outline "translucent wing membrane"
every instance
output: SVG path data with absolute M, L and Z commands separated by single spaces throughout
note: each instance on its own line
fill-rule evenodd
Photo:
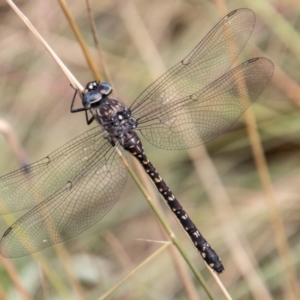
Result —
M 169 102 L 165 103 L 160 108 L 148 112 L 146 118 L 141 118 L 139 125 L 142 133 L 149 142 L 159 147 L 167 149 L 182 149 L 197 146 L 215 138 L 231 126 L 256 99 L 265 88 L 269 82 L 272 76 L 274 68 L 273 63 L 269 60 L 265 58 L 256 58 L 248 61 L 235 68 L 210 84 L 194 93 L 181 98 L 176 98 Z
M 59 149 L 41 161 L 0 178 L 1 188 L 5 188 L 6 193 L 1 193 L 3 211 L 8 212 L 8 207 L 14 210 L 25 209 L 27 200 L 31 206 L 39 202 L 41 202 L 21 218 L 8 229 L 0 241 L 0 253 L 6 257 L 17 257 L 31 253 L 70 238 L 80 233 L 102 218 L 110 209 L 119 197 L 126 183 L 127 172 L 114 150 L 100 132 L 99 128 L 94 128 Z M 11 201 L 14 205 L 9 203 L 9 196 Z
M 186 58 L 177 64 L 164 74 L 144 91 L 135 101 L 132 105 L 131 109 L 137 119 L 141 118 L 146 121 L 148 113 L 154 110 L 160 110 L 161 107 L 172 102 L 186 97 L 195 93 L 215 80 L 228 71 L 239 54 L 246 44 L 254 28 L 255 22 L 255 15 L 251 10 L 245 9 L 240 9 L 232 12 L 223 18 L 205 37 Z
M 95 157 L 96 162 L 85 168 L 87 173 L 84 177 L 79 175 L 73 183 L 69 183 L 49 197 L 26 214 L 9 228 L 0 241 L 0 251 L 3 256 L 8 257 L 16 257 L 26 255 L 75 236 L 94 224 L 98 221 L 108 212 L 118 199 L 124 187 L 126 181 L 127 175 L 126 171 L 119 158 L 115 156 L 115 151 L 113 149 L 105 155 Z

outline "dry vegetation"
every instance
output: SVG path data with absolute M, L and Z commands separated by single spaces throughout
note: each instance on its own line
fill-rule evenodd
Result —
M 85 1 L 68 1 L 69 8 L 98 65 L 105 63 L 117 94 L 126 104 L 131 104 L 135 97 L 165 70 L 183 58 L 226 13 L 234 9 L 244 7 L 252 9 L 257 15 L 256 27 L 246 47 L 238 58 L 240 62 L 256 56 L 265 56 L 275 63 L 275 72 L 272 81 L 247 114 L 232 128 L 220 137 L 204 146 L 187 151 L 169 151 L 157 149 L 144 140 L 144 146 L 148 155 L 198 226 L 222 258 L 226 271 L 219 277 L 233 299 L 299 299 L 299 288 L 296 283 L 300 275 L 300 109 L 300 0 L 275 1 L 232 0 L 224 1 L 180 1 L 112 0 L 100 1 L 90 1 L 104 60 L 100 63 L 94 44 Z M 75 238 L 34 255 L 12 260 L 0 259 L 0 299 L 97 299 L 162 246 L 156 240 L 167 241 L 156 218 L 133 181 L 129 179 L 122 196 L 108 215 L 94 226 Z M 68 113 L 73 92 L 68 81 L 49 55 L 8 5 L 3 0 L 0 6 L 0 129 L 3 133 L 0 138 L 0 176 L 20 167 L 25 155 L 12 148 L 7 131 L 10 125 L 31 162 L 40 159 L 87 129 L 83 115 Z M 180 256 L 173 253 L 168 247 L 135 273 L 109 299 L 210 299 Z M 37 0 L 19 1 L 18 5 L 82 84 L 94 79 L 78 43 L 58 2 Z M 158 197 L 169 223 L 194 266 L 203 276 L 214 299 L 225 299 L 224 294 L 171 214 Z M 0 218 L 1 235 L 12 221 L 23 214 Z M 289 245 L 285 250 L 280 224 L 284 227 L 284 238 Z

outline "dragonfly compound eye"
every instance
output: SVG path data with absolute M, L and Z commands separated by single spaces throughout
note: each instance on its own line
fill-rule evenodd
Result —
M 99 89 L 101 93 L 102 94 L 106 96 L 108 96 L 112 91 L 112 87 L 109 83 L 105 82 L 101 82 L 100 84 L 99 82 Z
M 92 90 L 83 94 L 82 103 L 84 108 L 88 109 L 91 108 L 92 104 L 98 103 L 102 98 L 102 94 L 97 90 Z

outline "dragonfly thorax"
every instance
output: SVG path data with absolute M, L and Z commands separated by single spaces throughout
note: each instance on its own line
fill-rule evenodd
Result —
M 118 100 L 106 97 L 104 97 L 94 111 L 95 113 L 96 119 L 100 125 L 104 126 L 103 127 L 109 135 L 114 137 L 120 139 L 133 130 L 137 127 L 137 122 L 131 115 L 131 111 L 125 104 Z

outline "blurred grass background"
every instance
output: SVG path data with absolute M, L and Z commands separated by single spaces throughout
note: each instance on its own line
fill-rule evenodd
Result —
M 295 0 L 279 1 L 203 1 L 144 1 L 94 1 L 90 2 L 104 56 L 117 95 L 128 105 L 167 68 L 172 66 L 188 54 L 213 26 L 231 10 L 243 7 L 252 9 L 257 15 L 256 27 L 247 45 L 239 57 L 239 62 L 258 56 L 265 56 L 275 63 L 275 73 L 271 83 L 251 108 L 254 113 L 272 185 L 271 193 L 265 184 L 253 155 L 247 118 L 242 117 L 237 124 L 220 137 L 204 146 L 187 151 L 169 151 L 158 149 L 144 141 L 146 153 L 197 225 L 222 259 L 226 270 L 220 277 L 233 299 L 297 299 L 279 254 L 267 202 L 272 196 L 277 203 L 284 227 L 293 269 L 299 281 L 300 219 L 300 109 L 300 2 Z M 152 211 L 130 178 L 121 198 L 106 217 L 84 233 L 62 244 L 45 250 L 36 255 L 10 260 L 0 259 L 0 299 L 97 299 L 159 248 L 160 244 L 141 240 L 166 240 Z M 73 92 L 64 76 L 53 60 L 6 3 L 0 3 L 0 119 L 12 127 L 28 157 L 30 163 L 46 156 L 55 149 L 88 129 L 83 115 L 68 113 Z M 115 292 L 109 299 L 209 299 L 190 271 L 179 271 L 170 252 L 166 250 L 141 269 Z M 18 5 L 82 84 L 94 79 L 87 65 L 81 50 L 57 1 L 17 1 Z M 194 264 L 204 277 L 215 299 L 226 299 L 205 266 L 202 260 L 167 208 L 163 206 L 172 228 Z M 93 55 L 97 59 L 85 1 L 69 2 L 69 7 Z M 0 176 L 20 167 L 20 163 L 4 135 L 0 135 Z M 13 220 L 10 216 L 0 218 L 0 234 L 4 232 Z M 187 288 L 184 278 L 193 285 Z M 14 219 L 24 214 L 14 214 Z M 210 158 L 205 153 L 205 147 Z

